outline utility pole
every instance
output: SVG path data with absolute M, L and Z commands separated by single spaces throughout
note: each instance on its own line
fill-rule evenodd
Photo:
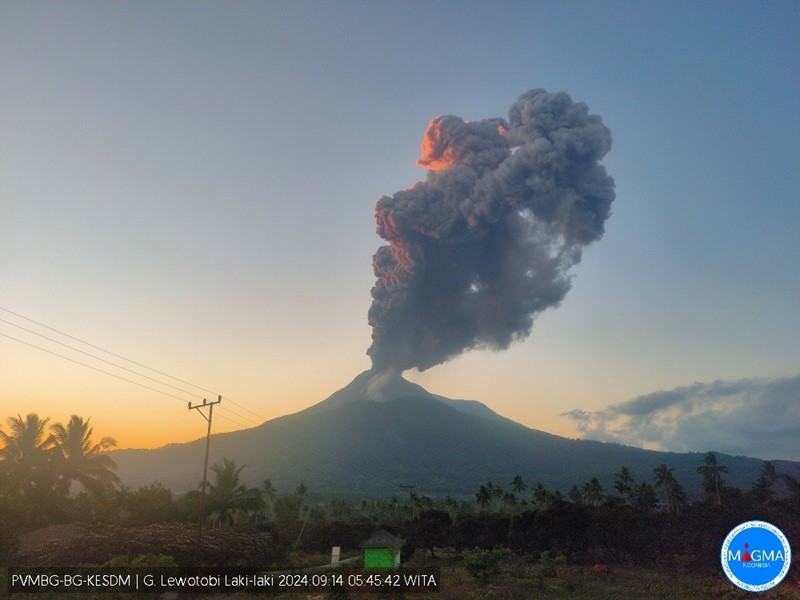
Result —
M 203 479 L 201 490 L 198 526 L 198 540 L 197 545 L 199 553 L 202 540 L 203 517 L 207 480 L 207 475 L 209 455 L 210 440 L 213 412 L 213 405 L 221 403 L 222 399 L 220 394 L 217 401 L 208 402 L 204 397 L 202 404 L 194 405 L 189 401 L 188 406 L 189 410 L 196 409 L 201 416 L 208 422 L 205 456 Z M 208 415 L 204 414 L 201 409 L 208 407 Z
M 414 499 L 415 493 L 414 495 L 415 484 L 400 484 L 400 488 L 408 491 L 410 501 L 412 522 L 414 518 Z
M 414 517 L 415 484 L 400 484 L 400 488 L 408 491 L 411 508 L 411 519 L 409 522 L 409 530 L 410 536 L 416 544 L 417 539 Z

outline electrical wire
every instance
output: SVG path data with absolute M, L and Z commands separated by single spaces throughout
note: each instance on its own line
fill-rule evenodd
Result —
M 215 392 L 192 383 L 178 378 L 148 366 L 137 362 L 115 353 L 54 328 L 10 310 L 4 307 L 0 306 L 0 310 L 7 312 L 25 320 L 33 323 L 91 347 L 136 365 L 147 369 L 190 386 L 215 395 L 219 395 Z
M 155 382 L 203 400 L 203 396 L 194 393 L 162 381 L 139 372 L 125 367 L 74 347 L 9 321 L 0 318 L 0 322 L 8 324 L 27 332 L 67 348 L 136 375 Z M 257 425 L 258 423 L 250 418 L 225 407 L 220 406 L 220 410 L 225 410 L 238 417 Z M 229 418 L 227 419 L 244 427 L 245 425 Z M 223 414 L 222 418 L 226 418 Z
M 8 313 L 91 347 L 140 367 L 147 369 L 171 379 L 205 392 L 215 395 L 220 395 L 213 391 L 176 377 L 144 364 L 115 353 L 55 328 L 20 314 L 0 305 L 0 310 Z M 193 395 L 198 398 L 203 398 L 199 395 L 182 389 L 98 357 L 57 341 L 0 318 L 0 321 L 4 322 L 91 357 L 140 376 L 151 380 L 188 394 Z M 228 397 L 224 397 L 228 402 L 258 418 L 259 423 L 228 408 L 223 409 L 257 425 L 267 420 L 263 417 Z
M 8 321 L 0 318 L 0 322 L 6 323 L 27 332 L 85 355 L 110 365 L 139 376 L 198 398 L 203 399 L 203 396 L 197 394 L 162 381 L 115 363 L 89 353 L 64 343 L 60 342 L 49 337 Z
M 4 337 L 50 354 L 55 356 L 72 362 L 99 372 L 122 380 L 139 386 L 152 391 L 160 393 L 165 395 L 179 400 L 182 402 L 187 402 L 187 400 L 164 391 L 121 376 L 115 374 L 110 372 L 76 360 L 41 347 L 0 332 L 0 336 Z M 246 427 L 246 425 L 236 420 L 229 417 L 224 414 L 218 414 L 218 417 L 240 426 L 241 427 Z M 251 424 L 255 422 L 231 410 L 220 406 L 218 410 L 225 410 L 237 416 L 246 420 L 250 420 Z M 55 341 L 57 343 L 61 343 L 44 336 L 41 336 L 51 341 Z M 136 374 L 147 378 L 147 376 L 134 372 Z M 195 397 L 202 398 L 201 396 L 197 396 Z M 69 346 L 66 347 L 73 349 Z M 78 352 L 82 352 L 79 349 Z M 91 355 L 88 355 L 96 358 Z
M 217 414 L 218 417 L 226 420 L 242 427 L 246 427 L 247 426 L 239 422 L 224 415 Z
M 52 351 L 19 339 L 1 332 L 0 331 L 0 336 L 2 336 L 61 358 L 122 380 L 162 394 L 179 400 L 184 403 L 188 402 L 188 400 L 169 393 L 115 374 L 71 358 L 65 356 Z

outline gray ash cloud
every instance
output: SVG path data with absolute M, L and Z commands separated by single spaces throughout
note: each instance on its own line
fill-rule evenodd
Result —
M 424 137 L 419 165 L 429 169 L 426 180 L 396 194 L 382 197 L 376 205 L 377 233 L 389 243 L 379 248 L 372 260 L 377 279 L 368 316 L 373 332 L 369 353 L 375 370 L 428 369 L 473 348 L 503 349 L 530 334 L 535 317 L 547 308 L 558 306 L 570 288 L 569 269 L 580 261 L 583 247 L 601 238 L 614 198 L 614 182 L 600 162 L 611 146 L 611 134 L 599 116 L 590 114 L 585 103 L 574 103 L 568 94 L 535 89 L 522 94 L 509 110 L 508 121 L 498 118 L 470 122 L 451 115 L 432 120 Z

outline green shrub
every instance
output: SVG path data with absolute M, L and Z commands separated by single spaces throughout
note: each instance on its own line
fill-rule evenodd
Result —
M 162 554 L 147 553 L 141 555 L 132 561 L 131 562 L 131 567 L 136 568 L 173 568 L 178 566 L 172 557 Z
M 126 568 L 130 567 L 130 562 L 127 556 L 118 555 L 112 558 L 104 563 L 100 565 L 100 567 L 107 568 Z
M 172 557 L 162 554 L 145 553 L 140 555 L 131 561 L 125 556 L 116 556 L 101 565 L 101 567 L 110 568 L 170 568 L 178 566 Z
M 502 557 L 502 553 L 499 549 L 485 550 L 476 548 L 472 551 L 464 552 L 463 565 L 466 571 L 474 577 L 485 581 L 495 577 L 500 573 L 500 568 Z

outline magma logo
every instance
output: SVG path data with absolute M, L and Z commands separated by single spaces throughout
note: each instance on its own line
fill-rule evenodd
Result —
M 726 536 L 721 549 L 721 564 L 726 575 L 733 584 L 746 591 L 761 592 L 777 586 L 784 578 L 788 572 L 791 564 L 791 551 L 788 540 L 781 530 L 769 523 L 762 521 L 748 521 L 737 526 Z

